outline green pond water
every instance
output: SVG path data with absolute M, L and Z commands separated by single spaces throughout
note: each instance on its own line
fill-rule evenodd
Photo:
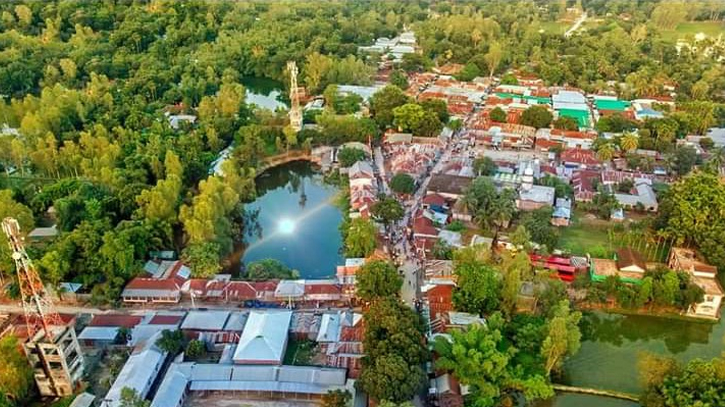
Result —
M 258 198 L 252 203 L 245 205 L 245 210 L 253 221 L 248 221 L 245 242 L 240 247 L 240 260 L 246 264 L 253 261 L 268 258 L 277 259 L 289 267 L 299 271 L 302 278 L 320 278 L 333 276 L 337 266 L 344 261 L 341 255 L 342 242 L 339 230 L 339 226 L 343 218 L 340 210 L 333 204 L 339 193 L 338 188 L 324 183 L 322 174 L 310 163 L 305 161 L 297 161 L 272 168 L 259 175 L 256 182 Z
M 260 107 L 266 108 L 273 111 L 278 108 L 287 109 L 286 95 L 283 94 L 283 84 L 278 81 L 271 79 L 256 77 L 243 77 L 240 82 L 246 88 L 246 102 L 249 104 L 254 104 Z
M 599 312 L 585 313 L 581 326 L 583 336 L 581 350 L 566 362 L 563 383 L 576 386 L 613 390 L 639 394 L 641 390 L 637 368 L 638 355 L 644 351 L 673 357 L 682 362 L 697 358 L 709 359 L 720 355 L 724 349 L 725 324 L 722 319 L 717 323 L 678 320 L 646 316 L 610 314 Z M 560 394 L 553 400 L 537 404 L 537 407 L 634 407 L 636 403 L 586 395 Z

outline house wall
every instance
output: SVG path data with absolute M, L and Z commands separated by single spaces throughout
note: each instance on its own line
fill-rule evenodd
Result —
M 688 314 L 695 316 L 707 317 L 712 318 L 718 318 L 720 306 L 722 305 L 723 296 L 715 295 L 708 295 L 706 294 L 703 302 L 699 303 L 692 307 L 688 310 Z
M 517 206 L 519 210 L 528 211 L 532 211 L 548 205 L 547 203 L 538 202 L 526 200 L 517 200 Z

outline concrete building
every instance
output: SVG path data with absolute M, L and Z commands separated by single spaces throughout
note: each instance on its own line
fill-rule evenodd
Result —
M 528 165 L 525 169 L 521 178 L 521 186 L 519 190 L 519 196 L 516 201 L 516 205 L 519 210 L 528 211 L 532 211 L 548 205 L 549 206 L 553 206 L 555 197 L 555 188 L 546 186 L 534 185 L 534 171 L 532 167 Z
M 719 311 L 722 304 L 725 293 L 717 278 L 717 268 L 705 262 L 697 255 L 696 251 L 691 249 L 678 247 L 673 247 L 668 258 L 668 265 L 671 269 L 686 272 L 691 275 L 692 282 L 700 287 L 704 293 L 703 301 L 692 306 L 688 310 L 688 314 L 692 316 L 718 319 L 720 314 Z
M 44 331 L 40 330 L 26 342 L 22 345 L 33 372 L 34 378 L 41 396 L 60 397 L 66 397 L 72 395 L 75 388 L 84 373 L 84 359 L 72 323 L 62 326 L 55 326 L 50 328 L 53 332 L 50 341 L 46 336 Z
M 144 267 L 144 271 L 149 274 L 149 277 L 137 277 L 133 279 L 127 284 L 122 293 L 122 300 L 127 303 L 178 303 L 181 297 L 181 288 L 189 278 L 191 273 L 190 269 L 179 261 L 160 261 L 162 262 L 148 261 Z

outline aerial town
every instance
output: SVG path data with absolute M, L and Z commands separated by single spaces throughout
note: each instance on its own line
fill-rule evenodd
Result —
M 725 319 L 721 318 L 725 264 L 725 6 L 721 1 L 632 1 L 566 0 L 367 2 L 204 1 L 86 2 L 60 0 L 49 2 L 12 1 L 0 7 L 0 407 L 407 407 L 520 406 L 549 407 L 725 407 Z

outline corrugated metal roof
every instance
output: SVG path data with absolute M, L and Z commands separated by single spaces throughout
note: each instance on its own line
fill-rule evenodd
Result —
M 73 401 L 70 405 L 69 407 L 91 407 L 92 404 L 95 399 L 95 396 L 86 392 L 79 394 Z
M 274 362 L 281 363 L 284 354 L 287 341 L 287 337 L 292 315 L 292 311 L 273 311 L 261 312 L 251 311 L 244 330 L 240 338 L 234 357 L 235 363 Z
M 119 329 L 118 327 L 102 327 L 90 326 L 85 328 L 78 336 L 78 340 L 98 340 L 113 341 L 117 337 Z
M 155 379 L 159 372 L 159 370 L 165 359 L 166 353 L 162 351 L 155 346 L 155 341 L 160 336 L 154 336 L 148 340 L 145 348 L 141 351 L 130 356 L 105 397 L 108 407 L 120 407 L 121 403 L 121 390 L 126 387 L 136 390 L 141 397 L 145 397 L 150 385 Z
M 152 402 L 151 407 L 178 407 L 187 389 L 188 381 L 188 377 L 185 371 L 188 364 L 172 364 L 157 391 Z
M 232 312 L 227 321 L 223 329 L 223 330 L 228 331 L 237 331 L 241 332 L 245 326 L 249 313 L 242 311 L 237 312 Z
M 181 330 L 194 330 L 217 331 L 222 331 L 230 315 L 230 311 L 218 310 L 211 310 L 207 311 L 189 311 L 181 326 Z

